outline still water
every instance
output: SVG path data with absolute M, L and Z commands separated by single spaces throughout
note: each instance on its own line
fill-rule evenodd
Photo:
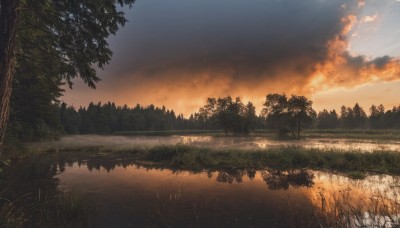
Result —
M 132 227 L 165 226 L 201 227 L 208 226 L 233 227 L 319 227 L 320 220 L 332 217 L 339 213 L 350 212 L 349 206 L 360 213 L 359 221 L 351 215 L 351 225 L 355 227 L 361 224 L 372 225 L 372 221 L 381 221 L 388 220 L 386 227 L 392 227 L 389 217 L 399 219 L 400 207 L 400 177 L 384 175 L 372 175 L 363 180 L 356 180 L 340 175 L 320 171 L 304 170 L 281 171 L 271 170 L 218 170 L 197 172 L 183 171 L 148 167 L 119 159 L 106 161 L 86 160 L 58 164 L 58 173 L 53 177 L 59 180 L 58 188 L 62 190 L 80 189 L 94 202 L 95 210 L 92 223 L 94 227 Z M 370 209 L 387 206 L 391 207 L 389 211 L 375 211 Z M 336 215 L 336 219 L 343 220 L 347 218 Z
M 383 227 L 394 227 L 400 223 L 400 176 L 372 174 L 362 180 L 356 180 L 339 173 L 311 170 L 275 170 L 266 168 L 261 170 L 247 169 L 237 169 L 230 167 L 198 171 L 174 169 L 159 165 L 137 162 L 132 158 L 101 155 L 74 155 L 74 153 L 51 153 L 23 160 L 12 166 L 6 172 L 7 185 L 3 191 L 10 197 L 14 194 L 18 198 L 32 202 L 24 205 L 34 205 L 62 192 L 77 192 L 93 210 L 88 213 L 90 227 L 321 227 L 320 223 L 327 227 L 359 227 L 363 225 L 370 226 L 379 224 Z
M 385 150 L 400 151 L 400 141 L 352 139 L 344 139 L 328 138 L 318 139 L 312 138 L 304 140 L 275 140 L 264 137 L 223 137 L 201 136 L 163 136 L 159 137 L 155 136 L 109 136 L 87 135 L 81 135 L 77 136 L 67 136 L 58 141 L 51 143 L 34 144 L 32 147 L 49 148 L 55 147 L 60 148 L 66 147 L 95 146 L 100 146 L 112 149 L 128 149 L 133 147 L 142 146 L 169 145 L 183 144 L 192 146 L 216 148 L 217 149 L 231 148 L 240 149 L 264 149 L 288 146 L 292 146 L 309 148 L 351 150 L 359 150 L 365 152 L 370 152 L 376 150 Z

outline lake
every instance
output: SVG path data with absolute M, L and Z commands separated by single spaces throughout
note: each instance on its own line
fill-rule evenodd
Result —
M 10 186 L 13 192 L 31 192 L 31 197 L 42 197 L 55 191 L 78 191 L 86 197 L 94 208 L 89 217 L 91 226 L 96 227 L 203 227 L 207 226 L 236 227 L 320 227 L 319 223 L 331 222 L 355 225 L 365 224 L 371 225 L 375 222 L 385 223 L 387 227 L 391 227 L 392 219 L 400 219 L 400 180 L 399 176 L 381 175 L 371 175 L 362 180 L 355 180 L 342 175 L 322 171 L 304 170 L 279 171 L 270 169 L 256 170 L 249 169 L 245 170 L 235 169 L 205 170 L 196 172 L 161 168 L 148 164 L 140 164 L 125 158 L 98 159 L 90 156 L 83 158 L 53 157 L 46 154 L 46 158 L 38 158 L 31 161 L 24 161 L 14 167 L 12 176 L 14 181 Z
M 94 150 L 94 153 L 77 150 L 62 151 L 69 148 L 82 148 L 99 147 L 112 150 L 182 144 L 197 147 L 205 147 L 221 149 L 240 149 L 244 150 L 265 149 L 280 147 L 299 147 L 324 149 L 357 150 L 361 152 L 370 152 L 376 150 L 385 150 L 400 151 L 400 142 L 394 141 L 364 140 L 360 139 L 312 138 L 304 140 L 275 140 L 265 137 L 159 136 L 107 136 L 83 135 L 62 137 L 60 141 L 30 144 L 30 150 L 48 150 L 52 152 L 32 157 L 13 164 L 6 172 L 7 181 L 3 191 L 12 198 L 23 196 L 26 201 L 23 205 L 35 205 L 62 193 L 77 192 L 84 200 L 92 209 L 87 218 L 89 226 L 96 227 L 252 227 L 309 227 L 334 226 L 353 227 L 379 225 L 386 227 L 394 227 L 400 223 L 400 176 L 372 174 L 359 181 L 343 174 L 321 170 L 276 170 L 267 168 L 256 170 L 251 168 L 241 169 L 222 164 L 216 168 L 199 170 L 193 169 L 179 169 L 148 162 L 140 162 L 131 157 L 118 154 L 102 154 L 102 150 Z

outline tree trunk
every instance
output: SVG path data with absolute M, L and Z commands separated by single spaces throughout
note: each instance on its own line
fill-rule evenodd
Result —
M 13 76 L 16 62 L 15 58 L 15 54 L 16 34 L 18 18 L 17 7 L 19 4 L 19 0 L 1 0 L 0 25 L 0 156 L 3 151 L 4 145 L 4 141 L 6 129 L 9 113 Z
M 298 118 L 298 137 L 297 137 L 299 141 L 300 137 L 300 129 L 301 125 L 300 127 L 301 121 L 300 115 Z

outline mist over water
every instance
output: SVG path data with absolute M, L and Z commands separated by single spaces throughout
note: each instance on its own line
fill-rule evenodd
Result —
M 31 148 L 56 148 L 60 149 L 67 148 L 78 148 L 84 146 L 100 147 L 111 150 L 126 149 L 141 147 L 151 147 L 163 145 L 184 145 L 217 149 L 241 149 L 246 150 L 263 149 L 267 149 L 283 147 L 298 147 L 324 149 L 337 149 L 345 151 L 351 151 L 369 152 L 383 150 L 400 151 L 400 141 L 353 139 L 322 138 L 320 139 L 312 138 L 304 140 L 275 140 L 264 137 L 224 137 L 202 136 L 112 136 L 88 135 L 79 135 L 77 136 L 68 136 L 62 137 L 60 141 L 32 144 Z

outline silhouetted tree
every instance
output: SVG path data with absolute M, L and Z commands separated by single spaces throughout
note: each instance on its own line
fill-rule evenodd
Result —
M 361 106 L 360 107 L 358 103 L 357 102 L 353 108 L 343 106 L 341 107 L 341 111 L 340 120 L 342 128 L 365 128 L 366 126 L 367 120 L 368 118 L 365 112 Z
M 383 105 L 382 104 L 377 107 L 374 105 L 371 106 L 370 111 L 370 115 L 369 119 L 370 127 L 375 129 L 383 127 L 381 122 L 383 121 L 383 118 L 385 114 L 385 109 Z
M 291 117 L 293 121 L 297 122 L 297 139 L 300 139 L 301 123 L 304 122 L 310 121 L 312 120 L 312 116 L 316 114 L 312 107 L 312 101 L 303 96 L 300 96 L 292 95 L 290 99 L 288 101 L 288 112 Z
M 338 127 L 339 123 L 338 115 L 335 110 L 333 110 L 329 112 L 325 109 L 323 111 L 318 113 L 317 120 L 317 128 L 322 129 L 334 129 Z
M 282 136 L 290 131 L 294 137 L 295 136 L 294 129 L 298 128 L 297 129 L 297 138 L 300 139 L 301 122 L 310 122 L 316 114 L 312 107 L 312 102 L 305 97 L 301 96 L 292 95 L 290 99 L 288 100 L 285 94 L 268 94 L 266 97 L 266 101 L 264 104 L 264 108 L 263 112 L 268 122 L 271 123 L 278 132 L 280 136 Z
M 268 94 L 266 97 L 266 101 L 264 104 L 263 114 L 266 118 L 267 122 L 267 124 L 273 127 L 278 133 L 281 136 L 287 132 L 288 130 L 287 124 L 289 120 L 288 109 L 288 102 L 287 98 L 285 94 Z

